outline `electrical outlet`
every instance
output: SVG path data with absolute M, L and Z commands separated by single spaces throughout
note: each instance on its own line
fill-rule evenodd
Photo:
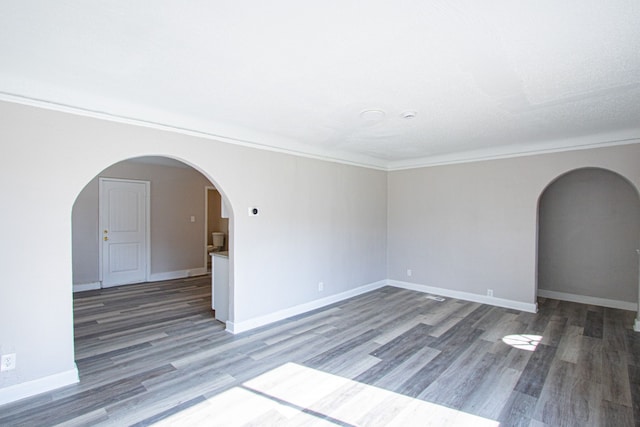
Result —
M 324 290 L 324 284 L 323 282 L 319 282 L 318 285 L 318 291 L 321 292 Z
M 0 371 L 7 371 L 15 369 L 16 365 L 16 356 L 15 352 L 10 354 L 2 355 L 0 359 Z
M 487 296 L 491 297 L 495 296 L 493 294 L 493 290 L 491 289 L 487 289 Z
M 407 273 L 406 273 L 408 277 L 411 277 L 412 275 L 412 271 L 411 269 L 407 269 Z

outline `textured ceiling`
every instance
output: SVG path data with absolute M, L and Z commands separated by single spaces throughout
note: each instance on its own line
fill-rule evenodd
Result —
M 0 98 L 21 102 L 44 101 L 51 104 L 166 125 L 207 134 L 226 140 L 388 168 L 634 141 L 640 138 L 640 4 L 639 0 L 557 1 L 352 1 L 172 1 L 0 0 Z M 385 111 L 383 119 L 365 120 L 359 114 L 368 109 Z M 415 119 L 401 118 L 404 111 L 416 111 Z

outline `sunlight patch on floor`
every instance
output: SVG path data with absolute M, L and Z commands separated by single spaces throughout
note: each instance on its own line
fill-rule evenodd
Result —
M 505 344 L 509 345 L 515 348 L 530 351 L 535 351 L 538 345 L 541 341 L 543 337 L 539 335 L 518 334 L 503 336 L 502 340 Z
M 463 426 L 492 427 L 499 426 L 498 422 L 361 383 L 293 363 L 288 363 L 194 406 L 186 409 L 154 424 L 156 426 L 199 426 L 283 425 L 292 426 L 302 425 L 385 426 Z

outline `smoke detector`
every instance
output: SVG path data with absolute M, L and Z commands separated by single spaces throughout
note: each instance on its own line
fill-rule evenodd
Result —
M 380 110 L 370 109 L 372 110 L 366 110 L 361 112 L 360 115 L 361 118 L 366 121 L 377 121 L 381 120 L 385 117 L 386 113 L 384 111 Z

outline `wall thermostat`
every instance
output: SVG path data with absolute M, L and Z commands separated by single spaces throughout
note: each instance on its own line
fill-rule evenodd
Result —
M 258 216 L 259 214 L 259 208 L 257 207 L 250 207 L 249 206 L 248 211 L 249 216 Z

